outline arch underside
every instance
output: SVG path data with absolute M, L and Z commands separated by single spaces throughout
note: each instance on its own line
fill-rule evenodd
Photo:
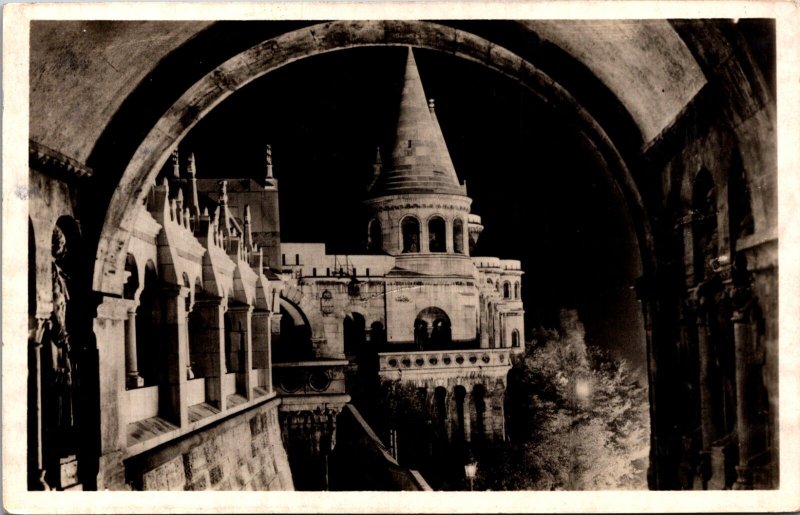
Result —
M 654 267 L 652 256 L 652 237 L 643 202 L 632 176 L 620 153 L 598 122 L 561 86 L 527 60 L 487 40 L 465 31 L 429 22 L 411 21 L 337 21 L 307 27 L 269 39 L 231 58 L 206 75 L 180 96 L 143 139 L 129 162 L 112 197 L 98 242 L 93 284 L 95 291 L 117 294 L 122 293 L 125 252 L 134 221 L 132 207 L 142 199 L 156 175 L 177 145 L 198 122 L 229 96 L 255 79 L 295 61 L 328 52 L 366 46 L 413 46 L 447 53 L 456 57 L 478 63 L 518 82 L 543 102 L 552 106 L 573 120 L 579 131 L 597 153 L 598 159 L 606 164 L 604 172 L 621 193 L 635 226 L 644 271 Z

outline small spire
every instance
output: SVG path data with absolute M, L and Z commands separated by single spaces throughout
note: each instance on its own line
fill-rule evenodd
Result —
M 245 207 L 244 214 L 244 222 L 246 225 L 250 225 L 251 217 L 250 206 L 248 203 Z
M 228 199 L 227 194 L 227 182 L 226 180 L 222 180 L 218 182 L 219 186 L 219 202 L 222 204 L 226 204 Z
M 379 145 L 376 149 L 375 165 L 380 165 L 382 164 L 381 151 L 380 147 Z
M 272 153 L 271 144 L 266 144 L 265 155 L 267 179 L 273 178 L 273 170 Z
M 173 175 L 174 178 L 180 178 L 179 152 L 176 147 L 172 153 Z
M 188 159 L 188 163 L 187 170 L 190 176 L 190 177 L 194 178 L 196 175 L 196 171 L 195 158 L 194 153 L 190 153 Z

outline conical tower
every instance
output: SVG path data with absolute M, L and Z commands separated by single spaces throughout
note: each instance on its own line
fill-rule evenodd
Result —
M 409 47 L 406 60 L 404 81 L 393 146 L 390 154 L 384 156 L 383 162 L 375 167 L 375 173 L 366 204 L 371 216 L 368 225 L 370 248 L 399 257 L 397 266 L 425 274 L 469 274 L 468 267 L 452 263 L 468 257 L 468 217 L 472 200 L 466 195 L 466 185 L 460 184 L 435 113 L 433 102 L 426 99 L 413 51 Z

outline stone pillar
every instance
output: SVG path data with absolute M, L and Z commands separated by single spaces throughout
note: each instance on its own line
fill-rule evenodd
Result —
M 255 311 L 252 315 L 252 367 L 255 378 L 251 381 L 254 386 L 258 386 L 263 388 L 270 392 L 272 391 L 271 366 L 271 315 L 269 311 Z
M 737 427 L 739 458 L 739 463 L 736 467 L 737 477 L 734 489 L 753 489 L 752 471 L 750 469 L 750 461 L 753 456 L 753 428 L 751 399 L 754 392 L 750 387 L 752 380 L 751 376 L 753 344 L 753 329 L 747 318 L 746 313 L 736 310 L 732 319 L 734 326 L 736 369 Z
M 187 362 L 189 358 L 186 354 L 187 345 L 186 310 L 186 298 L 190 293 L 190 289 L 184 286 L 170 285 L 163 285 L 162 290 L 165 303 L 164 319 L 161 326 L 164 333 L 164 367 L 163 379 L 159 387 L 159 411 L 163 417 L 167 418 L 180 427 L 188 426 L 188 409 L 187 398 L 185 394 Z
M 187 300 L 187 306 L 184 324 L 186 335 L 185 340 L 186 344 L 185 348 L 186 362 L 186 376 L 187 380 L 195 379 L 195 375 L 192 367 L 191 344 L 191 340 L 194 336 L 191 334 L 189 321 L 191 312 L 193 311 L 194 305 Z
M 226 408 L 225 398 L 222 394 L 222 378 L 225 372 L 224 343 L 224 308 L 221 297 L 212 298 L 196 299 L 193 309 L 202 321 L 202 330 L 196 332 L 193 336 L 192 354 L 191 359 L 194 363 L 194 372 L 201 377 L 205 378 L 206 401 L 214 405 L 222 411 Z
M 130 389 L 137 388 L 143 386 L 144 382 L 143 378 L 139 376 L 138 371 L 137 343 L 136 324 L 136 312 L 137 306 L 133 305 L 128 309 L 125 333 L 125 358 L 126 380 L 126 387 Z
M 122 459 L 123 452 L 127 444 L 127 429 L 128 421 L 125 413 L 120 413 L 120 407 L 125 406 L 124 397 L 126 378 L 126 344 L 125 325 L 130 319 L 129 312 L 135 308 L 134 301 L 110 297 L 105 297 L 97 308 L 97 314 L 93 324 L 94 333 L 97 342 L 99 365 L 100 457 L 97 478 L 97 490 L 106 489 L 115 490 L 126 489 L 124 465 Z
M 455 252 L 455 248 L 453 238 L 453 226 L 452 222 L 446 221 L 445 224 L 445 229 L 446 251 L 447 253 L 451 254 Z
M 463 424 L 464 442 L 471 442 L 471 428 L 472 426 L 471 421 L 474 411 L 473 397 L 471 391 L 467 390 L 463 402 L 464 423 Z
M 50 314 L 36 316 L 36 331 L 33 339 L 29 339 L 29 350 L 30 354 L 29 367 L 29 394 L 33 401 L 33 405 L 29 407 L 29 424 L 28 429 L 31 433 L 28 438 L 29 467 L 28 490 L 50 490 L 46 482 L 42 442 L 42 339 Z
M 228 306 L 228 312 L 231 319 L 233 329 L 231 339 L 232 354 L 231 359 L 232 367 L 236 374 L 236 390 L 246 398 L 251 400 L 253 385 L 251 381 L 252 359 L 252 321 L 253 307 L 248 305 Z
M 713 357 L 709 337 L 707 320 L 705 312 L 697 312 L 697 335 L 699 359 L 699 377 L 702 445 L 703 458 L 707 459 L 713 442 L 719 437 L 718 431 L 714 419 L 714 414 L 712 386 L 712 375 Z

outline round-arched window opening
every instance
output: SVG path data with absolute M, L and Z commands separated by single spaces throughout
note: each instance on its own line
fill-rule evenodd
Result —
M 430 219 L 428 223 L 429 241 L 429 252 L 446 252 L 446 225 L 444 219 L 438 216 L 435 216 Z
M 308 380 L 308 383 L 311 389 L 315 391 L 320 392 L 326 391 L 329 387 L 331 383 L 331 379 L 327 372 L 322 370 L 318 370 L 310 373 Z
M 402 253 L 416 253 L 420 252 L 420 226 L 419 222 L 415 217 L 407 216 L 401 221 L 402 245 Z
M 420 311 L 415 319 L 414 326 L 414 331 L 415 343 L 419 349 L 439 349 L 447 347 L 452 341 L 452 328 L 450 319 L 446 312 L 436 306 L 431 306 Z
M 513 347 L 519 347 L 520 343 L 520 337 L 519 332 L 516 328 L 512 331 L 511 340 L 512 338 L 511 345 Z
M 510 287 L 510 283 L 506 281 L 503 285 L 503 295 L 504 299 L 510 299 L 511 297 Z

